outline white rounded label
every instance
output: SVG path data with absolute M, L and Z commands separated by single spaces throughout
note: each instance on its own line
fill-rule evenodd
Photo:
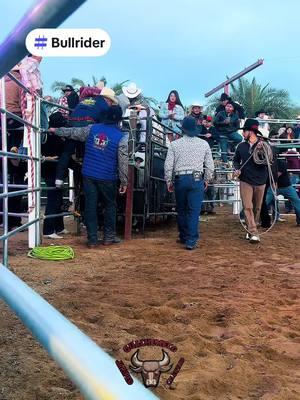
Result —
M 101 29 L 35 29 L 28 34 L 26 38 L 26 47 L 29 52 L 34 55 L 44 57 L 97 57 L 102 56 L 107 53 L 111 45 L 111 39 L 107 32 Z

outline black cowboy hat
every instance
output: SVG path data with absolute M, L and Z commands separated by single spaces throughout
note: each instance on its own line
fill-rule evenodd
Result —
M 246 118 L 244 125 L 241 129 L 244 131 L 248 130 L 254 132 L 254 133 L 263 137 L 263 135 L 259 130 L 259 123 L 256 119 L 248 118 L 247 120 Z
M 70 91 L 74 91 L 74 90 L 73 86 L 69 85 L 67 85 L 63 88 L 62 89 L 63 92 Z

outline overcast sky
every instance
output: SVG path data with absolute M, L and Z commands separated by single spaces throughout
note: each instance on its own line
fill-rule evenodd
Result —
M 54 80 L 68 81 L 74 76 L 90 82 L 93 75 L 99 78 L 104 75 L 110 84 L 128 79 L 136 82 L 147 96 L 152 96 L 161 101 L 165 100 L 170 90 L 177 88 L 184 104 L 189 104 L 195 100 L 204 101 L 204 93 L 221 83 L 227 75 L 231 76 L 261 58 L 265 59 L 265 64 L 249 74 L 248 78 L 256 77 L 258 82 L 264 84 L 269 83 L 275 88 L 288 90 L 294 103 L 300 104 L 300 79 L 299 30 L 300 0 L 150 0 L 88 0 L 60 27 L 73 28 L 102 28 L 110 34 L 112 41 L 111 49 L 105 56 L 97 58 L 44 58 L 41 67 L 44 84 L 44 94 L 51 94 L 50 87 Z M 1 12 L 0 42 L 6 37 L 29 7 L 35 3 L 31 0 L 0 0 Z

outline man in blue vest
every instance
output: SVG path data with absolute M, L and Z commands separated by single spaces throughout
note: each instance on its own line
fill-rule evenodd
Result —
M 103 243 L 105 246 L 121 242 L 116 237 L 116 211 L 117 181 L 120 180 L 119 194 L 124 194 L 127 188 L 128 162 L 128 137 L 121 132 L 118 125 L 122 118 L 122 109 L 118 106 L 111 106 L 107 111 L 103 123 L 76 128 L 50 128 L 50 131 L 58 135 L 81 141 L 86 141 L 85 153 L 82 170 L 84 191 L 85 195 L 85 221 L 88 239 L 87 246 L 91 248 L 97 247 L 99 243 L 97 232 L 98 228 L 97 213 L 98 202 L 101 201 L 104 207 L 104 238 Z

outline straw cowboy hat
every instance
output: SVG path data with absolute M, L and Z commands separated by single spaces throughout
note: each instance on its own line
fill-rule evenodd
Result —
M 127 98 L 132 99 L 136 97 L 141 93 L 141 89 L 137 87 L 136 83 L 131 83 L 127 86 L 122 88 L 123 93 L 124 93 Z
M 113 104 L 117 105 L 118 103 L 118 101 L 115 96 L 115 92 L 112 89 L 105 87 L 101 90 L 101 96 L 105 97 L 112 101 L 113 103 Z

